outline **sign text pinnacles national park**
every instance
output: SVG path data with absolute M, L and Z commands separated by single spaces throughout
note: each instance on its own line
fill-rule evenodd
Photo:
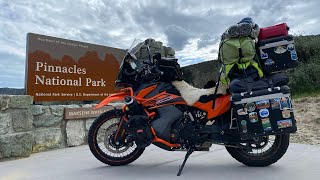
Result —
M 66 86 L 84 86 L 82 85 L 89 86 L 101 86 L 106 87 L 106 82 L 102 77 L 101 80 L 93 80 L 90 78 L 85 78 L 85 83 L 82 83 L 82 77 L 80 77 L 76 79 L 65 79 L 61 78 L 58 76 L 53 77 L 49 77 L 49 78 L 44 75 L 40 76 L 35 74 L 36 80 L 35 84 L 38 85 L 38 84 L 50 86 L 57 86 L 61 85 Z M 59 66 L 49 65 L 46 63 L 36 61 L 36 71 L 39 72 L 43 71 L 44 72 L 60 73 L 71 74 L 76 74 L 80 75 L 82 74 L 86 75 L 86 69 L 84 68 L 80 68 L 75 65 L 72 66 L 74 67 L 63 67 Z
M 125 50 L 108 47 L 75 41 L 52 37 L 29 33 L 27 37 L 27 50 L 26 81 L 26 93 L 33 96 L 35 101 L 50 101 L 83 100 L 100 100 L 107 96 L 110 93 L 114 92 L 114 84 L 119 69 L 119 65 L 125 53 Z

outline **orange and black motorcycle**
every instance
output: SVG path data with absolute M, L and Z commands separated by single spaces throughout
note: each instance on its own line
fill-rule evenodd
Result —
M 94 121 L 89 130 L 88 143 L 91 151 L 96 158 L 106 164 L 113 166 L 127 165 L 140 157 L 146 147 L 152 144 L 169 151 L 188 151 L 178 173 L 180 175 L 187 159 L 193 151 L 208 151 L 212 144 L 224 145 L 232 157 L 244 164 L 251 166 L 267 166 L 275 162 L 283 156 L 289 144 L 289 134 L 285 133 L 266 136 L 258 136 L 251 138 L 240 138 L 239 124 L 233 114 L 230 98 L 230 94 L 220 94 L 218 88 L 204 89 L 196 89 L 183 81 L 180 67 L 175 58 L 163 58 L 158 54 L 151 58 L 150 53 L 148 59 L 136 58 L 135 54 L 140 48 L 150 52 L 148 42 L 135 41 L 123 59 L 116 82 L 117 86 L 123 87 L 119 93 L 112 94 L 97 105 L 97 109 L 112 102 L 121 101 L 125 104 L 123 108 L 111 110 L 104 113 Z

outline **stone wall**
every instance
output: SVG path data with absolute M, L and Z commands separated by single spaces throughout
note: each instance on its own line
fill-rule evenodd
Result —
M 64 109 L 67 108 L 94 107 L 94 104 L 75 105 L 32 105 L 33 101 L 32 96 L 0 95 L 0 158 L 21 157 L 29 156 L 31 153 L 49 150 L 53 149 L 70 147 L 82 145 L 87 143 L 87 136 L 89 128 L 95 118 L 86 119 L 64 120 Z
M 30 96 L 7 96 L 3 95 L 5 96 L 0 96 L 0 158 L 16 157 L 27 156 L 32 152 L 32 148 L 34 136 L 33 131 L 33 116 L 29 109 L 34 99 Z

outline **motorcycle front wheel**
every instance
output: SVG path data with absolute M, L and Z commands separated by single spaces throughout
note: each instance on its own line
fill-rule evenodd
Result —
M 289 134 L 282 134 L 280 135 L 273 135 L 261 137 L 257 138 L 253 141 L 249 143 L 242 143 L 237 146 L 239 147 L 230 146 L 226 146 L 227 150 L 232 157 L 238 161 L 248 166 L 261 167 L 268 166 L 278 161 L 286 152 L 289 145 L 289 141 L 290 137 Z
M 88 135 L 88 144 L 93 155 L 100 161 L 106 164 L 113 166 L 117 166 L 126 165 L 134 161 L 141 156 L 145 148 L 138 148 L 134 142 L 126 143 L 117 145 L 113 140 L 114 135 L 120 122 L 121 116 L 121 110 L 114 110 L 108 111 L 99 116 L 92 124 L 89 130 Z

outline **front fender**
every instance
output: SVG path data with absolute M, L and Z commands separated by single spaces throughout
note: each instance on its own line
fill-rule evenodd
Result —
M 119 91 L 121 92 L 113 94 L 110 95 L 98 104 L 95 108 L 96 109 L 100 108 L 107 105 L 108 104 L 115 101 L 123 101 L 126 96 L 133 96 L 133 92 L 132 88 L 126 88 Z

